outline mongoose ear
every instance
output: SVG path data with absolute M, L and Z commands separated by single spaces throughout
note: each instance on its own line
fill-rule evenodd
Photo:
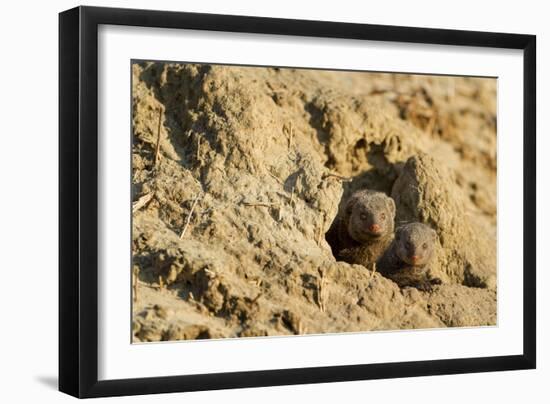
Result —
M 394 201 L 393 198 L 389 197 L 388 197 L 388 206 L 390 210 L 392 217 L 395 217 L 396 211 L 396 206 Z
M 345 209 L 346 214 L 351 214 L 354 206 L 357 201 L 357 199 L 356 197 L 352 197 L 346 202 Z

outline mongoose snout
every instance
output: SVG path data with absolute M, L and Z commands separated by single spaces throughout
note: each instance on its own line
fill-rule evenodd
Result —
M 395 206 L 392 199 L 381 193 L 363 190 L 356 193 L 350 198 L 346 207 L 346 214 L 349 218 L 347 221 L 347 231 L 350 237 L 356 241 L 362 243 L 375 239 L 393 232 L 393 223 L 395 212 Z
M 373 224 L 369 226 L 369 231 L 372 233 L 378 233 L 382 230 L 381 229 L 380 225 L 376 224 Z
M 399 258 L 409 265 L 416 266 L 423 266 L 429 262 L 433 254 L 434 246 L 437 236 L 436 232 L 426 225 L 418 223 L 411 223 L 397 229 L 395 237 L 396 241 L 396 253 Z

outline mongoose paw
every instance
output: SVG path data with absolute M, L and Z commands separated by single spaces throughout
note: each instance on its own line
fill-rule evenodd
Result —
M 415 288 L 421 291 L 426 292 L 431 292 L 433 291 L 433 287 L 431 282 L 429 281 L 421 281 L 414 285 Z

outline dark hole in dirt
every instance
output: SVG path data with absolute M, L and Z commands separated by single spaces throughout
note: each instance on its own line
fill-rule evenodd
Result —
M 344 191 L 341 199 L 339 203 L 338 212 L 325 236 L 325 238 L 331 249 L 333 255 L 338 261 L 338 219 L 347 200 L 353 192 L 363 189 L 369 189 L 385 193 L 389 196 L 394 182 L 397 177 L 397 166 L 387 162 L 384 157 L 384 162 L 380 165 L 383 169 L 375 168 L 362 172 L 356 176 L 349 182 L 343 184 Z M 380 160 L 380 157 L 376 155 L 377 150 L 368 153 L 369 157 L 375 160 Z
M 356 142 L 355 147 L 355 149 L 365 149 L 367 148 L 367 144 L 366 139 L 363 138 Z
M 331 248 L 333 254 L 338 260 L 338 239 L 337 222 L 345 203 L 352 193 L 362 189 L 367 189 L 382 192 L 389 196 L 391 195 L 393 185 L 398 175 L 403 163 L 392 163 L 388 161 L 385 151 L 386 147 L 386 143 L 376 144 L 368 143 L 364 138 L 357 141 L 354 148 L 356 154 L 361 159 L 365 159 L 373 168 L 359 173 L 352 178 L 352 180 L 343 184 L 344 191 L 339 204 L 338 212 L 329 230 L 324 236 Z

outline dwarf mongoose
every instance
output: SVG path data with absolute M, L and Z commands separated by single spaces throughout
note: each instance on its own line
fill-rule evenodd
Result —
M 426 225 L 421 223 L 410 223 L 400 226 L 396 231 L 395 236 L 392 242 L 386 251 L 377 263 L 377 268 L 381 274 L 396 282 L 401 287 L 411 286 L 424 291 L 431 291 L 432 285 L 442 283 L 438 278 L 429 279 L 428 274 L 428 265 L 433 255 L 435 245 L 437 238 L 437 234 L 433 229 Z
M 361 190 L 353 193 L 347 201 L 337 224 L 338 240 L 337 258 L 353 264 L 368 266 L 376 262 L 390 244 L 393 237 L 395 210 L 395 204 L 393 199 L 383 193 L 370 190 Z

